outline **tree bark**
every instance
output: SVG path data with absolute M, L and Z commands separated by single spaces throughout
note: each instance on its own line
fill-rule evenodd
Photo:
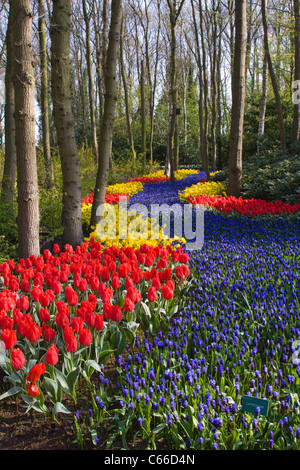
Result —
M 141 99 L 141 154 L 142 154 L 144 169 L 146 166 L 146 105 L 145 100 L 146 102 L 145 95 L 145 69 L 144 62 L 142 59 L 141 64 L 140 89 Z
M 294 39 L 295 49 L 295 61 L 294 80 L 298 82 L 297 86 L 300 86 L 300 0 L 294 0 L 294 6 L 295 28 L 295 35 Z M 299 142 L 300 132 L 300 103 L 295 103 L 294 106 L 293 122 L 292 133 L 292 142 L 296 143 Z
M 257 152 L 259 155 L 261 148 L 261 142 L 264 134 L 265 122 L 265 117 L 266 111 L 268 80 L 267 81 L 268 75 L 268 63 L 267 58 L 265 53 L 263 63 L 262 91 L 262 95 L 259 114 L 258 137 L 257 148 Z
M 15 120 L 17 167 L 18 211 L 18 232 L 19 258 L 26 258 L 32 255 L 39 256 L 40 251 L 39 242 L 39 201 L 36 156 L 35 121 L 35 84 L 33 62 L 32 33 L 32 16 L 30 0 L 14 0 L 11 4 L 13 11 L 13 44 L 14 66 L 15 114 Z
M 49 118 L 48 95 L 48 78 L 47 55 L 47 51 L 45 29 L 45 9 L 44 0 L 38 0 L 38 11 L 39 17 L 38 21 L 40 62 L 41 78 L 41 94 L 40 98 L 41 104 L 42 133 L 43 149 L 43 154 L 45 163 L 46 177 L 46 184 L 49 189 L 54 185 L 54 176 L 53 165 L 51 156 L 50 141 Z
M 71 102 L 70 69 L 70 60 L 69 56 L 70 44 L 70 19 L 71 13 L 70 0 L 54 0 L 50 31 L 51 39 L 51 76 L 54 120 L 56 129 L 58 145 L 61 163 L 63 182 L 63 207 L 62 211 L 63 239 L 63 244 L 70 244 L 74 248 L 82 243 L 83 237 L 81 215 L 81 185 L 80 162 L 76 144 Z
M 133 136 L 131 121 L 130 110 L 127 81 L 126 78 L 124 62 L 123 45 L 123 21 L 121 26 L 120 45 L 120 65 L 124 91 L 125 107 L 128 138 L 132 161 L 133 168 L 135 168 L 136 162 L 136 155 Z
M 204 93 L 205 87 L 205 81 L 203 77 L 204 65 L 202 62 L 201 48 L 198 33 L 198 29 L 195 12 L 194 0 L 192 0 L 192 11 L 194 27 L 194 32 L 196 41 L 197 49 L 196 53 L 198 70 L 199 92 L 199 101 L 198 112 L 199 118 L 200 140 L 200 148 L 203 168 L 206 173 L 207 180 L 210 180 L 209 162 L 208 154 L 207 131 L 207 95 L 208 94 Z M 199 3 L 199 11 L 202 7 Z M 199 13 L 201 15 L 200 10 Z
M 244 109 L 245 103 L 246 73 L 246 55 L 247 33 L 246 0 L 236 0 L 235 5 L 235 46 L 232 90 L 233 90 L 232 100 L 231 123 L 229 147 L 229 171 L 228 194 L 231 196 L 239 197 L 241 192 L 242 166 L 243 136 Z
M 104 109 L 100 132 L 99 149 L 99 161 L 94 194 L 91 217 L 91 226 L 96 226 L 101 219 L 101 215 L 97 214 L 98 207 L 104 204 L 108 177 L 109 165 L 109 161 L 111 154 L 111 146 L 116 103 L 117 99 L 116 72 L 116 68 L 120 46 L 120 39 L 122 16 L 122 0 L 112 0 L 111 9 L 111 21 L 109 35 L 109 43 L 107 52 L 107 56 L 105 72 L 105 98 Z
M 5 78 L 5 157 L 3 174 L 2 185 L 1 202 L 8 204 L 11 210 L 13 210 L 13 205 L 15 189 L 16 173 L 16 154 L 15 131 L 14 109 L 15 109 L 14 87 L 13 80 L 13 53 L 12 32 L 13 34 L 12 25 L 12 5 L 10 5 L 6 37 L 6 44 L 7 56 Z
M 177 0 L 167 0 L 169 8 L 169 14 L 171 30 L 171 44 L 170 67 L 170 85 L 171 107 L 170 123 L 168 141 L 168 150 L 169 154 L 168 157 L 170 165 L 170 180 L 175 181 L 175 170 L 178 151 L 177 144 L 178 146 L 178 141 L 176 133 L 177 107 L 178 92 L 177 85 L 177 64 L 176 55 L 177 51 L 176 32 L 177 21 L 185 0 L 181 1 L 179 6 L 177 7 Z
M 92 147 L 94 159 L 97 164 L 98 161 L 98 148 L 97 131 L 95 110 L 93 77 L 92 64 L 92 57 L 90 40 L 90 18 L 87 11 L 86 5 L 86 1 L 82 0 L 83 11 L 85 24 L 86 34 L 86 57 L 88 78 L 89 90 L 90 119 L 91 124 L 92 142 Z

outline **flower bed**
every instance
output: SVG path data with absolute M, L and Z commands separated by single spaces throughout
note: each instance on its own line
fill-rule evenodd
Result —
M 300 450 L 300 372 L 299 351 L 300 299 L 299 295 L 300 249 L 300 219 L 296 217 L 267 217 L 261 218 L 241 217 L 224 217 L 221 209 L 205 212 L 205 242 L 202 250 L 189 252 L 182 246 L 143 245 L 137 248 L 112 246 L 107 248 L 92 238 L 73 252 L 68 245 L 61 254 L 57 246 L 53 254 L 46 251 L 43 257 L 22 260 L 17 264 L 11 261 L 1 265 L 2 290 L 0 294 L 0 317 L 1 339 L 6 344 L 5 359 L 0 355 L 1 363 L 13 388 L 2 399 L 19 394 L 26 408 L 53 414 L 66 413 L 65 396 L 77 403 L 78 378 L 86 380 L 92 394 L 88 410 L 79 407 L 74 416 L 78 447 L 116 448 L 119 439 L 123 450 L 139 440 L 146 449 L 155 449 L 162 441 L 168 449 L 255 450 Z M 179 203 L 178 193 L 198 182 L 203 175 L 196 174 L 175 182 L 168 182 L 149 184 L 129 198 L 128 206 L 141 201 L 147 206 L 153 202 Z M 267 415 L 258 405 L 250 412 L 243 408 L 244 397 L 263 400 L 268 406 Z M 114 389 L 107 374 L 105 361 L 113 356 L 115 363 Z M 90 379 L 99 375 L 99 382 Z
M 144 245 L 138 250 L 129 247 L 121 249 L 114 247 L 102 249 L 100 243 L 92 239 L 74 250 L 68 245 L 61 254 L 57 245 L 53 256 L 47 249 L 39 258 L 33 256 L 16 264 L 11 261 L 0 266 L 4 287 L 0 294 L 1 366 L 7 375 L 6 380 L 12 383 L 12 388 L 0 397 L 4 399 L 13 395 L 19 396 L 28 407 L 46 413 L 68 412 L 61 400 L 63 391 L 76 403 L 76 386 L 81 375 L 89 384 L 94 371 L 101 372 L 100 364 L 112 354 L 118 355 L 122 353 L 127 341 L 133 346 L 137 328 L 147 329 L 155 334 L 165 320 L 163 313 L 167 316 L 171 314 L 175 299 L 182 290 L 189 273 L 188 256 L 179 248 L 158 246 L 154 248 Z M 46 395 L 51 404 L 51 412 L 45 401 Z
M 246 199 L 233 197 L 219 196 L 200 195 L 198 196 L 191 196 L 187 197 L 187 201 L 194 205 L 202 205 L 210 207 L 227 214 L 236 213 L 241 215 L 254 217 L 260 215 L 278 215 L 285 214 L 290 215 L 299 212 L 300 208 L 300 204 L 296 204 L 284 203 L 281 201 L 268 202 L 260 199 Z
M 199 197 L 203 195 L 207 196 L 226 195 L 226 188 L 222 183 L 218 182 L 212 182 L 214 181 L 209 182 L 201 180 L 198 184 L 192 186 L 185 189 L 178 194 L 180 200 L 187 201 L 191 198 L 195 198 Z

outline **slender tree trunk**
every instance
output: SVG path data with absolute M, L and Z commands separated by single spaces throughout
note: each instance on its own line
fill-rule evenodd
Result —
M 189 74 L 185 72 L 185 70 L 184 69 L 182 74 L 183 86 L 183 118 L 184 138 L 184 142 L 186 145 L 187 141 L 187 95 L 187 82 Z
M 203 140 L 202 145 L 203 145 L 202 149 L 204 154 L 204 159 L 206 163 L 207 167 L 207 173 L 209 173 L 209 161 L 208 140 L 209 118 L 209 107 L 208 84 L 207 72 L 206 67 L 207 67 L 206 60 L 206 48 L 204 40 L 203 15 L 202 5 L 199 1 L 199 12 L 200 30 L 201 38 L 202 58 L 203 70 L 202 74 L 203 80 L 203 102 L 204 106 L 202 115 L 203 117 Z
M 203 76 L 204 64 L 202 63 L 200 42 L 198 32 L 198 27 L 196 19 L 194 3 L 195 0 L 191 0 L 192 8 L 192 12 L 194 27 L 194 31 L 196 42 L 197 47 L 196 53 L 198 70 L 199 92 L 199 97 L 198 114 L 199 118 L 200 140 L 200 149 L 202 161 L 203 169 L 206 173 L 207 180 L 210 180 L 209 162 L 207 146 L 207 126 L 205 123 L 207 119 L 203 116 L 206 114 L 205 107 L 208 105 L 204 97 L 204 92 L 205 86 Z M 199 9 L 202 8 L 199 3 Z
M 264 45 L 266 56 L 267 54 L 268 67 L 273 89 L 274 94 L 276 103 L 278 124 L 279 124 L 280 136 L 281 148 L 283 152 L 286 152 L 287 147 L 286 140 L 285 129 L 282 110 L 281 100 L 279 92 L 276 78 L 270 53 L 269 48 L 268 29 L 266 15 L 266 0 L 261 0 L 262 20 L 263 24 L 264 36 Z
M 51 156 L 50 141 L 49 118 L 48 95 L 48 78 L 47 55 L 47 51 L 45 29 L 45 9 L 44 0 L 38 0 L 38 10 L 39 18 L 38 22 L 39 38 L 40 67 L 41 69 L 41 94 L 40 98 L 41 104 L 42 133 L 43 149 L 43 154 L 45 163 L 46 177 L 46 184 L 49 189 L 54 185 L 54 176 L 53 165 Z
M 264 55 L 263 66 L 262 89 L 262 95 L 259 114 L 258 137 L 257 148 L 257 152 L 259 155 L 261 148 L 261 142 L 264 134 L 265 122 L 266 109 L 267 99 L 268 77 L 268 63 L 266 54 Z
M 217 135 L 216 139 L 217 147 L 217 169 L 220 170 L 222 169 L 222 141 L 221 137 L 222 133 L 222 94 L 221 90 L 222 86 L 221 73 L 221 52 L 222 36 L 221 32 L 222 28 L 222 22 L 220 25 L 220 31 L 218 43 L 217 64 L 216 70 L 217 72 Z
M 63 243 L 72 245 L 74 248 L 82 243 L 83 237 L 81 215 L 81 185 L 80 162 L 76 144 L 71 102 L 70 69 L 70 59 L 69 55 L 70 45 L 70 21 L 71 11 L 70 0 L 54 0 L 50 31 L 51 37 L 51 63 L 52 67 L 51 72 L 53 107 L 54 120 L 56 129 L 58 145 L 60 155 L 63 181 L 63 197 L 62 224 L 64 229 L 63 236 Z
M 130 114 L 130 110 L 127 81 L 126 78 L 124 62 L 123 45 L 123 21 L 121 26 L 120 45 L 120 63 L 121 73 L 124 91 L 125 107 L 128 138 L 132 161 L 133 168 L 135 168 L 136 162 L 136 155 L 134 142 L 132 128 L 131 118 Z
M 168 145 L 169 147 L 170 174 L 171 181 L 175 181 L 175 140 L 176 118 L 177 96 L 177 92 L 176 55 L 176 23 L 174 19 L 174 15 L 170 14 L 171 26 L 171 68 L 170 87 L 171 103 L 170 126 Z
M 84 19 L 85 23 L 86 35 L 86 57 L 88 78 L 89 90 L 90 119 L 91 124 L 92 142 L 92 147 L 93 151 L 94 159 L 97 164 L 98 161 L 98 148 L 97 131 L 95 110 L 94 95 L 93 75 L 92 64 L 92 57 L 90 40 L 90 18 L 87 12 L 86 1 L 82 0 Z
M 243 134 L 244 111 L 245 99 L 246 77 L 246 55 L 247 33 L 246 0 L 237 0 L 235 3 L 235 48 L 232 91 L 233 89 L 232 104 L 231 123 L 229 147 L 229 172 L 228 195 L 239 197 L 241 192 L 242 166 Z
M 15 122 L 14 115 L 15 103 L 13 77 L 13 46 L 12 37 L 13 29 L 12 20 L 13 8 L 10 2 L 10 6 L 6 37 L 6 44 L 7 56 L 5 78 L 5 157 L 3 174 L 2 185 L 1 202 L 8 204 L 11 210 L 13 210 L 13 203 L 15 190 L 16 172 L 16 154 L 15 131 Z
M 101 219 L 101 215 L 97 214 L 98 207 L 104 204 L 108 178 L 109 162 L 111 151 L 111 145 L 115 112 L 115 108 L 117 100 L 116 71 L 116 67 L 120 48 L 120 39 L 122 16 L 122 0 L 112 0 L 111 7 L 111 22 L 109 34 L 109 43 L 107 53 L 105 83 L 105 87 L 106 93 L 105 98 L 103 119 L 101 125 L 99 147 L 99 161 L 94 194 L 91 217 L 91 226 L 96 226 Z
M 32 16 L 30 0 L 14 0 L 12 4 L 13 12 L 13 38 L 14 72 L 15 104 L 15 119 L 17 166 L 18 210 L 18 230 L 19 258 L 26 258 L 32 255 L 39 256 L 40 251 L 39 242 L 39 201 L 36 156 L 35 121 L 35 84 L 33 62 L 32 33 Z
M 211 154 L 212 170 L 215 171 L 217 164 L 217 144 L 216 140 L 217 128 L 217 77 L 218 57 L 219 53 L 217 49 L 218 47 L 217 34 L 217 30 L 218 24 L 216 16 L 219 8 L 219 2 L 216 8 L 213 1 L 213 26 L 212 39 L 213 49 L 212 56 L 212 60 L 211 87 Z
M 295 35 L 294 39 L 295 47 L 295 61 L 294 80 L 298 82 L 298 87 L 300 84 L 300 0 L 294 0 L 294 6 L 295 28 Z M 294 106 L 293 122 L 292 133 L 292 142 L 299 142 L 300 132 L 300 103 L 295 103 Z
M 146 166 L 146 109 L 145 88 L 145 69 L 144 62 L 142 59 L 141 64 L 141 73 L 140 82 L 141 104 L 141 154 L 142 154 L 144 169 Z

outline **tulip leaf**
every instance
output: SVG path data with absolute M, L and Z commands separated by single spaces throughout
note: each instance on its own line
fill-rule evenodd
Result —
M 66 408 L 61 402 L 56 402 L 56 403 L 53 409 L 53 414 L 60 413 L 71 414 L 71 411 Z
M 13 387 L 9 390 L 0 396 L 0 400 L 4 399 L 17 394 L 24 391 L 22 387 L 16 386 L 17 387 Z

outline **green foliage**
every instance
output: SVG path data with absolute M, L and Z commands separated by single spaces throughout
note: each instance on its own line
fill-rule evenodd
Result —
M 51 240 L 61 235 L 63 230 L 61 222 L 62 202 L 62 176 L 59 156 L 56 151 L 52 151 L 52 158 L 54 173 L 54 184 L 52 188 L 47 188 L 46 179 L 45 165 L 42 152 L 38 152 L 37 157 L 38 176 L 39 188 L 39 199 L 40 221 L 40 231 L 42 239 L 44 238 Z
M 82 196 L 84 197 L 94 190 L 97 171 L 97 167 L 92 150 L 92 148 L 85 146 L 83 143 L 80 149 L 79 153 L 81 165 L 81 180 Z
M 245 110 L 243 146 L 243 157 L 245 161 L 257 152 L 257 141 L 259 118 L 259 113 L 261 98 L 261 94 L 254 94 L 247 100 Z M 267 102 L 265 124 L 265 131 L 262 143 L 264 150 L 271 150 L 275 147 L 279 146 L 280 142 L 280 134 L 277 116 L 276 103 L 273 94 L 269 94 Z M 293 114 L 293 104 L 290 96 L 285 95 L 281 97 L 284 122 L 287 140 L 291 134 L 292 121 L 291 117 Z
M 271 201 L 279 200 L 290 203 L 299 203 L 300 199 L 300 175 L 299 146 L 293 148 L 293 153 L 288 154 L 284 154 L 278 149 L 274 148 L 270 150 L 266 150 L 260 155 L 255 155 L 243 162 L 242 185 L 242 198 L 253 198 Z M 228 167 L 213 177 L 213 181 L 220 181 L 226 185 L 228 182 Z
M 254 157 L 250 160 L 244 163 L 242 183 L 242 196 L 248 198 L 259 198 L 269 201 L 280 200 L 291 203 L 299 203 L 300 199 L 300 171 L 299 152 L 294 154 L 284 155 L 278 150 L 267 150 L 261 155 Z
M 16 216 L 17 210 L 12 211 L 9 205 L 2 203 L 0 205 L 0 264 L 9 259 L 16 259 L 18 251 L 18 232 Z

